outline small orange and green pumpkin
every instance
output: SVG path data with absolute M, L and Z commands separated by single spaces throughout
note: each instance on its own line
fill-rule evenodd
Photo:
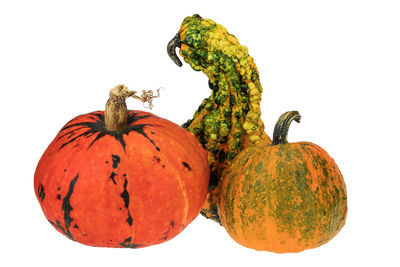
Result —
M 169 121 L 147 112 L 126 109 L 125 98 L 136 95 L 123 86 L 118 86 L 111 90 L 105 111 L 97 111 L 75 117 L 64 126 L 46 150 L 38 163 L 34 178 L 34 185 L 37 198 L 48 221 L 61 233 L 73 240 L 87 245 L 105 247 L 124 247 L 133 248 L 149 246 L 163 242 L 172 238 L 182 231 L 199 213 L 206 197 L 209 180 L 209 170 L 206 153 L 195 137 L 183 128 Z M 144 100 L 151 102 L 152 94 L 144 92 Z
M 290 252 L 297 252 L 323 245 L 334 237 L 341 229 L 345 223 L 347 212 L 347 196 L 345 183 L 339 169 L 332 158 L 321 147 L 309 142 L 287 143 L 288 128 L 292 120 L 300 121 L 300 114 L 296 111 L 285 113 L 280 117 L 275 127 L 272 144 L 263 144 L 250 147 L 240 152 L 225 170 L 222 179 L 218 205 L 221 222 L 231 237 L 241 245 L 258 250 L 265 250 L 279 253 Z

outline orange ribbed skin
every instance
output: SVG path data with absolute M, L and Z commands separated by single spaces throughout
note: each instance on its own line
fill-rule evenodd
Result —
M 121 131 L 109 131 L 104 126 L 104 111 L 97 111 L 76 117 L 64 126 L 44 153 L 38 164 L 34 178 L 35 192 L 46 218 L 58 231 L 73 240 L 87 245 L 105 247 L 127 247 L 131 248 L 142 247 L 161 243 L 172 238 L 182 231 L 199 213 L 206 197 L 209 180 L 209 168 L 207 160 L 207 154 L 195 137 L 190 133 L 176 124 L 146 112 L 129 110 L 127 127 Z

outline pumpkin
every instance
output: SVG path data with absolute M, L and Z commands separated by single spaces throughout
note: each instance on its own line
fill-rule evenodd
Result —
M 124 247 L 133 248 L 149 246 L 169 240 L 179 233 L 198 215 L 205 200 L 209 179 L 209 172 L 206 153 L 196 138 L 190 133 L 176 124 L 147 112 L 126 109 L 125 99 L 135 94 L 122 85 L 111 90 L 105 111 L 97 111 L 75 117 L 64 126 L 46 150 L 38 163 L 34 178 L 34 185 L 37 198 L 48 221 L 61 233 L 73 240 L 87 245 L 105 247 Z M 153 96 L 146 91 L 141 99 L 150 100 Z
M 239 44 L 238 39 L 227 31 L 223 26 L 209 19 L 203 19 L 198 14 L 185 18 L 178 33 L 168 44 L 167 51 L 172 60 L 179 66 L 183 66 L 175 51 L 176 47 L 180 48 L 180 54 L 189 65 L 196 71 L 201 71 L 206 74 L 209 80 L 208 84 L 213 93 L 203 101 L 191 119 L 181 126 L 194 134 L 208 152 L 208 159 L 211 173 L 209 191 L 206 202 L 203 207 L 202 214 L 206 217 L 219 222 L 218 210 L 217 206 L 218 200 L 219 183 L 223 171 L 241 150 L 251 145 L 264 143 L 268 144 L 272 142 L 264 130 L 264 125 L 260 117 L 260 105 L 262 88 L 257 68 L 246 47 Z
M 340 230 L 344 225 L 347 213 L 347 196 L 345 183 L 339 169 L 332 158 L 321 147 L 309 142 L 287 143 L 287 136 L 289 125 L 292 120 L 300 121 L 300 116 L 298 111 L 284 113 L 280 118 L 275 127 L 272 145 L 263 144 L 247 148 L 238 154 L 224 173 L 221 184 L 219 203 L 219 211 L 222 224 L 231 237 L 241 245 L 258 250 L 265 250 L 279 253 L 290 252 L 298 252 L 303 250 L 317 247 L 331 240 Z

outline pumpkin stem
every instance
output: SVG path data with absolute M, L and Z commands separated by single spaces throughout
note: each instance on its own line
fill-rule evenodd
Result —
M 168 43 L 167 48 L 167 52 L 169 56 L 176 65 L 180 67 L 182 66 L 182 63 L 178 57 L 176 53 L 176 48 L 180 48 L 181 44 L 180 37 L 179 33 L 174 36 L 174 38 Z
M 134 97 L 144 103 L 142 104 L 148 103 L 148 108 L 152 109 L 153 106 L 152 99 L 160 96 L 159 89 L 157 89 L 157 95 L 154 95 L 152 90 L 142 90 L 142 95 L 138 96 L 136 91 L 131 91 L 124 85 L 118 85 L 111 89 L 109 94 L 109 98 L 106 104 L 105 113 L 104 115 L 105 119 L 105 126 L 107 130 L 114 131 L 120 131 L 126 127 L 128 111 L 127 107 L 125 102 L 128 97 Z
M 287 143 L 287 137 L 289 128 L 292 121 L 294 120 L 299 123 L 301 118 L 301 117 L 298 111 L 289 111 L 284 113 L 279 117 L 279 118 L 275 126 L 273 134 L 273 138 L 272 145 L 283 144 Z

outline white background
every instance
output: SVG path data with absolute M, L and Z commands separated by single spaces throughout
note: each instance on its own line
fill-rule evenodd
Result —
M 399 266 L 399 180 L 399 121 L 400 57 L 400 10 L 398 1 L 262 1 L 182 1 L 34 1 L 0 1 L 0 56 L 1 176 L 0 265 L 7 266 L 160 266 L 365 266 Z M 133 90 L 164 88 L 161 98 L 154 101 L 155 107 L 152 112 L 180 124 L 189 119 L 202 100 L 210 94 L 205 74 L 194 71 L 186 64 L 180 69 L 166 55 L 166 43 L 176 34 L 183 19 L 195 13 L 222 24 L 246 46 L 258 67 L 263 88 L 262 117 L 269 136 L 279 115 L 288 110 L 300 110 L 302 122 L 291 126 L 289 141 L 311 141 L 325 148 L 336 161 L 344 176 L 347 185 L 349 210 L 346 225 L 334 239 L 322 247 L 295 254 L 278 254 L 254 251 L 236 244 L 220 226 L 200 216 L 179 235 L 166 243 L 151 247 L 133 250 L 88 247 L 71 241 L 57 232 L 46 220 L 34 195 L 33 176 L 36 165 L 41 155 L 63 125 L 74 116 L 104 108 L 109 89 L 122 82 Z M 140 103 L 132 99 L 127 103 L 130 109 L 143 109 Z

